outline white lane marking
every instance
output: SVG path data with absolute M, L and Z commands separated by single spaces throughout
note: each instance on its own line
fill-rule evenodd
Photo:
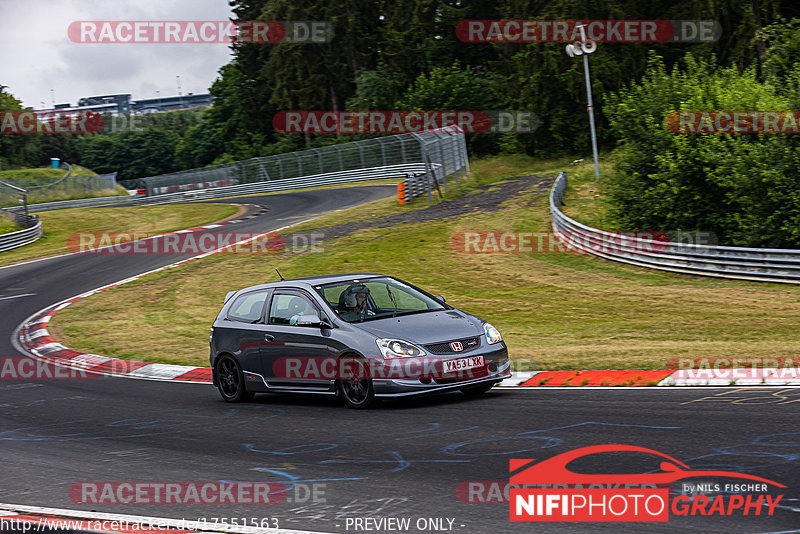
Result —
M 7 300 L 19 298 L 29 296 L 33 296 L 37 295 L 34 293 L 30 293 L 32 294 L 25 294 L 10 296 L 4 297 L 0 297 L 0 300 Z
M 8 511 L 60 516 L 88 521 L 100 520 L 126 522 L 130 524 L 148 524 L 161 525 L 176 529 L 195 530 L 201 532 L 217 532 L 247 534 L 334 534 L 321 531 L 307 531 L 284 529 L 262 528 L 229 525 L 222 530 L 219 529 L 224 525 L 218 524 L 215 529 L 210 522 L 204 524 L 199 522 L 153 517 L 95 512 L 44 507 L 0 503 L 0 509 Z

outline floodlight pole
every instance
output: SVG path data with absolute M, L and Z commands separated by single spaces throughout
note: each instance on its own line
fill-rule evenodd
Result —
M 596 136 L 590 74 L 588 60 L 588 54 L 594 51 L 594 47 L 583 47 L 580 50 L 576 44 L 567 46 L 567 52 L 571 57 L 575 55 L 583 55 L 584 70 L 588 104 L 587 108 L 589 116 L 592 145 L 596 180 L 599 180 L 599 173 L 598 152 Z M 581 35 L 581 45 L 585 45 L 587 42 L 584 23 L 576 26 L 580 31 Z

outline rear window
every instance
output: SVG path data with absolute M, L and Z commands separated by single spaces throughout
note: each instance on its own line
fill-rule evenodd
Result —
M 267 290 L 262 290 L 243 294 L 235 299 L 228 312 L 228 319 L 253 323 L 260 320 L 268 292 Z

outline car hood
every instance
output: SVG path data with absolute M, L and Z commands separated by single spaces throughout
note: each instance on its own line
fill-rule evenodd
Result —
M 483 333 L 482 321 L 475 317 L 456 310 L 443 310 L 436 312 L 427 312 L 362 322 L 351 323 L 351 325 L 361 329 L 379 338 L 398 338 L 414 343 L 425 344 L 476 336 Z

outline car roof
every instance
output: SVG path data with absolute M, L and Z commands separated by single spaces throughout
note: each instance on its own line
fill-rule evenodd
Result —
M 313 286 L 323 284 L 342 282 L 372 278 L 389 276 L 384 274 L 374 273 L 345 273 L 341 274 L 334 274 L 287 279 L 248 287 L 243 289 L 250 290 L 254 289 L 269 288 L 304 287 Z

